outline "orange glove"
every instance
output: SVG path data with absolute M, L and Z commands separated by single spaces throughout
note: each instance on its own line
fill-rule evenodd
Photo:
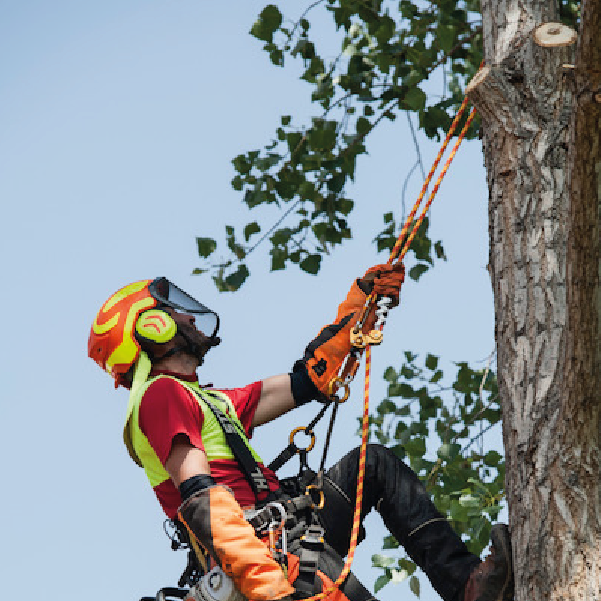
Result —
M 405 272 L 404 265 L 398 262 L 392 265 L 386 264 L 377 265 L 367 270 L 363 278 L 358 282 L 363 291 L 368 295 L 374 293 L 379 296 L 386 296 L 392 299 L 392 307 L 399 305 L 399 294 L 401 286 L 404 282 Z
M 399 299 L 399 291 L 404 278 L 404 268 L 402 264 L 398 263 L 392 266 L 386 264 L 374 266 L 367 271 L 363 278 L 357 280 L 351 288 L 345 301 L 340 305 L 334 323 L 324 327 L 316 338 L 306 347 L 303 359 L 295 364 L 295 371 L 300 369 L 299 363 L 303 365 L 313 383 L 319 391 L 327 396 L 330 392 L 328 388 L 330 382 L 338 373 L 340 368 L 351 349 L 350 332 L 360 316 L 368 295 L 372 292 L 392 298 L 392 306 L 398 305 Z M 363 324 L 363 332 L 369 332 L 375 325 L 375 312 L 372 310 Z

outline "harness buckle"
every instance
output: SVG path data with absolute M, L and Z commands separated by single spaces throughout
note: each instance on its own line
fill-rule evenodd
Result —
M 322 489 L 314 484 L 306 486 L 305 495 L 311 499 L 313 509 L 321 510 L 325 505 L 325 496 Z M 313 496 L 313 492 L 317 493 L 318 496 L 316 501 Z
M 314 524 L 308 527 L 304 535 L 300 537 L 301 547 L 314 551 L 319 551 L 323 550 L 325 544 L 325 540 L 324 536 L 325 532 L 322 527 Z

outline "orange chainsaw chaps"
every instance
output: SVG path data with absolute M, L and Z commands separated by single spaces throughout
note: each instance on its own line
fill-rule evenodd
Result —
M 315 385 L 322 393 L 327 395 L 330 393 L 329 384 L 338 374 L 340 369 L 351 349 L 350 336 L 351 330 L 359 319 L 366 301 L 367 297 L 355 281 L 344 302 L 340 304 L 335 322 L 323 328 L 320 333 L 308 346 L 306 352 L 311 356 L 306 361 L 307 372 Z M 375 308 L 372 308 L 363 325 L 362 332 L 369 332 L 375 325 Z
M 185 525 L 188 531 L 209 553 L 233 581 L 240 592 L 249 599 L 260 601 L 273 601 L 294 593 L 280 566 L 272 557 L 266 545 L 256 537 L 252 526 L 244 519 L 242 511 L 229 488 L 222 485 L 216 485 L 203 490 L 186 500 L 178 510 L 178 517 Z

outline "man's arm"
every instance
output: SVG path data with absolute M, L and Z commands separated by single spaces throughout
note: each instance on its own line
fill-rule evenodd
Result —
M 291 379 L 289 373 L 276 376 L 270 377 L 262 381 L 262 387 L 261 394 L 252 421 L 252 426 L 255 427 L 261 425 L 270 421 L 289 411 L 295 407 L 295 403 L 292 392 Z
M 171 450 L 165 463 L 165 467 L 176 487 L 179 487 L 181 483 L 190 478 L 199 475 L 210 475 L 210 469 L 206 453 L 202 450 L 193 446 L 186 435 L 182 434 L 178 434 L 173 438 Z
M 230 489 L 215 482 L 210 476 L 210 470 L 206 454 L 201 450 L 192 446 L 186 435 L 175 435 L 165 468 L 182 495 L 182 503 L 178 512 L 178 518 L 186 527 L 191 537 L 195 538 L 214 558 L 246 598 L 260 601 L 291 600 L 290 596 L 294 591 L 279 564 L 273 559 L 267 546 L 255 536 L 254 528 L 244 519 L 242 511 Z

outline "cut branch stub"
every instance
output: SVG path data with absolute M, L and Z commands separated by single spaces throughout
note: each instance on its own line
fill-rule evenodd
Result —
M 520 92 L 508 81 L 503 72 L 498 66 L 485 66 L 475 75 L 466 88 L 466 93 L 484 121 L 490 123 L 498 123 L 507 131 L 519 136 L 524 134 L 524 128 L 528 121 L 526 116 L 519 112 Z
M 561 23 L 549 22 L 538 26 L 534 31 L 533 36 L 536 44 L 543 47 L 559 47 L 572 45 L 576 42 L 577 36 L 577 32 L 573 29 Z

